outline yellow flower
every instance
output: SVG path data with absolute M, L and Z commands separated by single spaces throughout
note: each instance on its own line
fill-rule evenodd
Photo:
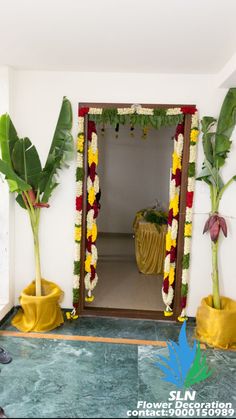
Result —
M 92 258 L 91 254 L 88 254 L 88 255 L 85 262 L 85 271 L 89 273 L 90 271 L 91 273 L 91 258 Z
M 172 209 L 173 209 L 173 215 L 174 217 L 178 214 L 179 210 L 179 195 L 177 194 L 175 194 L 174 198 L 170 201 L 170 205 L 169 208 Z
M 75 241 L 76 241 L 80 242 L 81 240 L 81 227 L 75 227 Z
M 169 272 L 164 272 L 164 279 L 165 279 L 169 276 Z
M 182 165 L 181 167 L 181 160 L 177 153 L 175 151 L 172 156 L 172 173 L 175 174 L 177 169 L 181 169 Z
M 78 135 L 77 144 L 77 151 L 81 152 L 81 153 L 83 152 L 84 140 L 84 136 L 82 133 Z
M 171 242 L 171 246 L 176 247 L 176 240 L 172 240 Z
M 169 284 L 172 285 L 174 281 L 175 277 L 175 268 L 173 267 L 170 268 L 169 277 Z
M 166 235 L 166 250 L 167 252 L 170 251 L 171 247 L 171 231 L 168 231 Z
M 91 163 L 95 163 L 96 167 L 98 164 L 98 151 L 97 151 L 94 153 L 91 146 L 90 148 L 89 146 L 88 153 L 88 162 L 90 167 L 93 164 Z
M 97 237 L 97 227 L 96 223 L 93 223 L 92 230 L 92 242 L 95 242 Z
M 92 229 L 87 229 L 87 238 L 88 240 L 91 235 L 92 237 Z
M 199 130 L 195 129 L 192 129 L 190 135 L 190 139 L 192 142 L 196 142 L 198 138 Z
M 185 224 L 185 228 L 184 235 L 190 237 L 192 234 L 192 224 Z
M 95 192 L 94 187 L 91 187 L 88 192 L 89 192 L 88 195 L 88 201 L 91 206 L 92 206 L 95 200 Z

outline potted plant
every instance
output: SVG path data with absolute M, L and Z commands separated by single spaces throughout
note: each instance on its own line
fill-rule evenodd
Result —
M 42 278 L 40 260 L 39 229 L 41 209 L 49 207 L 48 201 L 53 191 L 57 185 L 57 173 L 66 163 L 73 155 L 73 139 L 71 134 L 72 122 L 72 112 L 71 105 L 68 99 L 64 97 L 52 142 L 44 168 L 42 168 L 39 156 L 35 147 L 28 138 L 19 138 L 9 115 L 7 114 L 2 115 L 0 119 L 0 145 L 1 151 L 0 168 L 0 172 L 4 174 L 9 186 L 10 192 L 17 193 L 16 201 L 28 213 L 33 236 L 35 260 L 35 279 L 21 294 L 20 300 L 22 309 L 19 310 L 12 322 L 12 324 L 22 331 L 46 331 L 51 330 L 63 323 L 63 316 L 59 304 L 59 300 L 63 294 L 61 290 L 57 285 Z
M 220 296 L 219 285 L 218 256 L 220 233 L 221 231 L 226 238 L 227 234 L 227 227 L 226 220 L 219 213 L 220 202 L 226 189 L 236 180 L 236 176 L 232 176 L 227 182 L 224 182 L 221 175 L 221 170 L 225 163 L 231 148 L 231 136 L 236 124 L 236 88 L 230 88 L 223 102 L 218 121 L 212 117 L 203 117 L 202 122 L 204 159 L 202 171 L 197 179 L 205 182 L 209 186 L 211 203 L 211 211 L 205 225 L 203 233 L 210 232 L 212 255 L 212 277 L 213 293 L 202 300 L 201 305 L 198 309 L 196 318 L 197 324 L 196 332 L 198 338 L 212 346 L 226 348 L 236 345 L 236 302 L 232 299 Z

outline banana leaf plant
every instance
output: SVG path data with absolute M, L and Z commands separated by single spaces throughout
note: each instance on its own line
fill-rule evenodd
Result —
M 220 202 L 225 191 L 236 179 L 236 175 L 232 176 L 227 182 L 224 182 L 221 175 L 221 170 L 225 163 L 231 148 L 231 136 L 236 124 L 236 88 L 230 88 L 223 102 L 218 120 L 212 117 L 206 116 L 201 120 L 203 134 L 202 141 L 205 159 L 203 163 L 202 170 L 197 179 L 206 182 L 209 186 L 210 190 L 211 208 L 211 212 L 206 222 L 203 233 L 210 232 L 212 252 L 212 270 L 213 292 L 213 307 L 217 309 L 221 309 L 219 286 L 218 257 L 219 236 L 221 229 L 225 237 L 227 237 L 227 226 L 226 221 L 223 217 L 219 215 L 219 210 Z
M 35 147 L 27 137 L 23 138 L 19 138 L 9 115 L 5 114 L 0 117 L 0 145 L 1 151 L 0 168 L 0 172 L 4 174 L 9 186 L 9 191 L 17 194 L 16 200 L 18 204 L 28 212 L 32 230 L 34 242 L 36 296 L 42 295 L 39 236 L 40 209 L 49 207 L 48 201 L 53 191 L 58 186 L 57 177 L 58 171 L 64 167 L 68 167 L 66 163 L 73 157 L 73 138 L 71 134 L 72 122 L 72 112 L 71 105 L 68 99 L 64 97 L 62 103 L 58 120 L 46 162 L 44 168 L 42 168 L 39 156 Z

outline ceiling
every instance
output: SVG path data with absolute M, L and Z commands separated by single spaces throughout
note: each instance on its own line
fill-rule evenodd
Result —
M 0 64 L 12 66 L 19 69 L 48 70 L 64 70 L 98 72 L 139 72 L 162 73 L 218 73 L 236 51 L 236 0 L 89 0 L 0 0 L 1 19 L 0 30 Z

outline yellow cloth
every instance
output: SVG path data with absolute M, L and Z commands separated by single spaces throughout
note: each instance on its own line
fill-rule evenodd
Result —
M 33 282 L 24 289 L 20 298 L 21 307 L 12 321 L 12 325 L 22 332 L 46 332 L 54 329 L 64 323 L 63 315 L 59 305 L 59 301 L 63 294 L 63 292 L 56 284 L 42 279 L 42 292 L 43 296 L 39 297 L 35 297 L 35 282 Z
M 221 297 L 221 310 L 214 309 L 212 306 L 212 296 L 208 296 L 202 300 L 201 305 L 198 309 L 196 317 L 197 322 L 196 335 L 199 340 L 208 344 L 211 346 L 223 349 L 236 348 L 236 301 L 226 297 Z
M 137 218 L 137 216 L 134 223 L 135 237 L 135 249 L 136 259 L 139 271 L 145 274 L 162 274 L 163 272 L 165 256 L 165 244 L 166 240 L 167 226 L 165 225 L 160 226 L 160 232 L 157 228 L 155 224 L 143 221 L 140 221 L 141 217 Z

